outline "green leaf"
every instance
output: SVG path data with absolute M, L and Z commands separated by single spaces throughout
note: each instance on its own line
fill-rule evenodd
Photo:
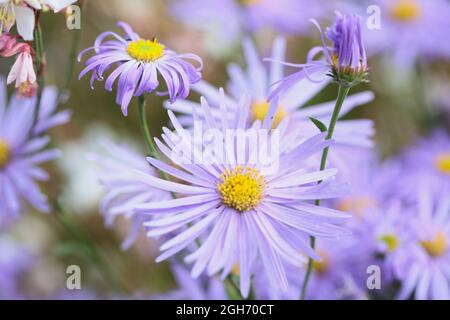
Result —
M 327 131 L 327 127 L 324 123 L 317 119 L 312 117 L 309 117 L 309 118 L 320 131 L 323 132 Z

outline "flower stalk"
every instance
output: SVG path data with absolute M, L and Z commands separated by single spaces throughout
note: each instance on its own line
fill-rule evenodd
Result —
M 45 82 L 44 76 L 45 62 L 45 53 L 43 36 L 42 29 L 40 23 L 40 10 L 36 14 L 36 26 L 34 31 L 34 35 L 35 59 L 35 65 L 37 76 L 37 84 L 38 86 L 36 100 L 36 107 L 34 112 L 33 127 L 34 128 L 38 121 L 40 112 L 40 108 Z
M 342 106 L 350 90 L 350 87 L 342 85 L 339 85 L 338 94 L 332 117 L 329 124 L 327 132 L 326 140 L 330 140 L 332 139 Z M 308 261 L 307 270 L 304 279 L 301 292 L 301 300 L 304 300 L 306 296 L 308 284 L 313 270 L 313 259 L 310 257 Z M 321 171 L 325 170 L 327 163 L 330 148 L 328 145 L 323 151 L 321 159 L 320 168 Z M 312 249 L 315 249 L 316 239 L 312 235 L 310 238 L 310 244 Z M 316 199 L 315 204 L 316 206 L 320 206 L 321 201 Z

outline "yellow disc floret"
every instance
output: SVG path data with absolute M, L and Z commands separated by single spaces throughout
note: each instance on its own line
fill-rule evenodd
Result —
M 127 51 L 130 56 L 135 59 L 140 61 L 147 62 L 153 61 L 159 59 L 164 53 L 165 46 L 159 43 L 156 38 L 152 40 L 148 40 L 138 39 L 140 40 L 130 42 Z
M 330 262 L 329 261 L 328 255 L 323 252 L 320 251 L 318 252 L 322 260 L 320 261 L 313 260 L 313 270 L 319 275 L 321 275 L 327 272 L 329 269 Z
M 419 17 L 421 13 L 419 5 L 415 0 L 396 0 L 392 7 L 390 11 L 391 15 L 395 20 L 404 21 L 406 22 L 415 20 Z
M 249 6 L 250 5 L 256 5 L 260 3 L 262 1 L 260 0 L 239 0 L 239 3 L 243 5 Z
M 8 162 L 10 158 L 11 154 L 10 148 L 8 144 L 4 140 L 0 138 L 0 169 L 4 168 Z
M 398 246 L 399 242 L 398 237 L 393 234 L 387 234 L 380 237 L 379 240 L 385 243 L 389 252 L 393 252 Z
M 265 118 L 269 110 L 270 106 L 269 102 L 265 100 L 257 102 L 256 102 L 252 104 L 252 116 L 253 120 L 259 120 L 264 121 Z M 282 106 L 279 106 L 274 118 L 272 127 L 276 128 L 282 120 L 286 117 L 287 113 L 286 112 Z
M 437 257 L 442 255 L 447 251 L 448 247 L 448 240 L 446 234 L 441 231 L 436 234 L 436 236 L 431 240 L 425 240 L 420 242 L 420 243 L 427 253 L 432 257 Z
M 259 204 L 262 199 L 265 188 L 265 182 L 263 177 L 259 173 L 257 169 L 249 166 L 245 167 L 239 166 L 232 170 L 228 169 L 220 176 L 221 181 L 218 185 L 218 190 L 222 199 L 223 204 L 240 212 L 248 211 L 254 209 Z
M 436 160 L 436 167 L 439 171 L 443 173 L 450 174 L 450 153 L 447 153 L 443 154 L 439 154 Z

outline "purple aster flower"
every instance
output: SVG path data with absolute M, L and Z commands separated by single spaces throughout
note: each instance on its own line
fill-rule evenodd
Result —
M 450 192 L 450 137 L 444 130 L 434 132 L 430 137 L 424 138 L 420 140 L 413 146 L 408 149 L 399 159 L 403 166 L 402 174 L 399 179 L 396 188 L 397 194 L 407 199 L 414 197 L 419 187 L 424 185 L 431 189 L 434 194 L 445 195 Z
M 103 148 L 105 151 L 105 155 L 92 155 L 92 160 L 98 164 L 99 170 L 99 180 L 105 190 L 105 195 L 100 206 L 100 212 L 105 218 L 106 224 L 111 227 L 116 217 L 122 215 L 132 223 L 131 229 L 127 238 L 121 246 L 125 249 L 129 248 L 134 242 L 142 229 L 142 223 L 149 218 L 145 215 L 137 214 L 133 211 L 135 205 L 145 202 L 149 202 L 167 200 L 171 198 L 170 193 L 159 189 L 153 188 L 142 182 L 136 176 L 134 171 L 138 170 L 152 176 L 156 176 L 156 170 L 150 166 L 143 156 L 125 145 L 117 145 L 109 142 L 105 142 Z
M 364 299 L 368 299 L 365 290 L 367 277 L 366 270 L 371 260 L 370 253 L 363 244 L 356 237 L 349 237 L 337 243 L 333 241 L 321 240 L 317 242 L 316 250 L 323 260 L 313 262 L 313 271 L 309 288 L 306 298 L 312 300 Z M 258 299 L 293 300 L 299 300 L 301 289 L 305 275 L 305 268 L 295 269 L 291 266 L 287 267 L 290 282 L 289 290 L 285 292 L 281 292 L 267 285 L 267 277 L 262 273 L 255 273 L 255 293 Z
M 316 20 L 310 20 L 316 25 L 320 32 L 322 41 L 322 46 L 312 48 L 307 55 L 307 64 L 296 64 L 280 62 L 285 65 L 302 69 L 301 70 L 279 81 L 276 89 L 272 92 L 271 97 L 275 96 L 295 85 L 299 81 L 306 78 L 314 82 L 318 82 L 322 81 L 322 74 L 327 73 L 339 84 L 346 87 L 351 87 L 361 82 L 367 82 L 368 71 L 367 58 L 362 36 L 360 18 L 356 15 L 352 15 L 336 13 L 336 18 L 334 23 L 329 27 L 324 34 L 320 26 Z M 332 49 L 325 43 L 325 36 L 334 43 Z M 325 59 L 314 60 L 317 55 L 322 53 Z M 318 74 L 319 78 L 313 78 Z
M 171 7 L 171 13 L 176 17 L 190 25 L 197 28 L 208 31 L 215 30 L 220 33 L 220 38 L 230 41 L 238 41 L 245 32 L 255 32 L 268 27 L 272 28 L 280 32 L 297 33 L 305 34 L 309 28 L 308 19 L 314 17 L 318 18 L 324 16 L 327 12 L 326 4 L 302 0 L 280 0 L 276 1 L 268 0 L 180 0 L 174 2 Z
M 269 109 L 269 97 L 272 84 L 283 79 L 283 68 L 278 63 L 274 63 L 268 67 L 264 65 L 252 41 L 248 39 L 243 42 L 244 54 L 246 61 L 246 68 L 244 69 L 235 64 L 229 64 L 228 71 L 230 81 L 228 85 L 229 96 L 225 96 L 226 106 L 226 117 L 230 120 L 234 119 L 237 112 L 238 102 L 243 95 L 248 95 L 251 101 L 251 110 L 248 123 L 248 127 L 256 120 L 263 121 Z M 289 118 L 289 132 L 299 127 L 303 128 L 301 134 L 303 138 L 311 137 L 319 132 L 316 126 L 310 121 L 309 117 L 314 117 L 325 123 L 329 123 L 335 102 L 332 101 L 306 107 L 307 102 L 316 96 L 329 82 L 323 73 L 324 81 L 319 83 L 312 82 L 304 78 L 279 96 L 279 105 L 274 122 L 276 127 L 285 118 Z M 364 119 L 356 120 L 340 120 L 336 128 L 335 139 L 338 144 L 362 147 L 372 147 L 371 138 L 374 134 L 373 121 Z M 204 111 L 198 103 L 178 99 L 175 103 L 165 102 L 165 108 L 184 114 L 178 118 L 182 124 L 188 126 L 193 126 L 192 113 L 194 107 L 201 118 L 205 119 Z M 205 81 L 201 81 L 191 88 L 203 96 L 211 103 L 213 115 L 218 121 L 224 115 L 218 107 L 222 98 L 220 92 Z M 350 95 L 345 101 L 341 113 L 341 117 L 347 114 L 357 107 L 373 100 L 374 96 L 370 91 Z M 283 60 L 285 55 L 286 43 L 285 39 L 281 37 L 275 40 L 272 49 L 272 60 Z
M 402 286 L 398 296 L 401 299 L 406 299 L 413 295 L 417 299 L 433 299 L 446 300 L 450 299 L 450 276 L 449 272 L 450 258 L 449 242 L 450 232 L 450 199 L 447 194 L 442 197 L 437 197 L 429 192 L 429 190 L 424 189 L 419 192 L 417 204 L 405 210 L 407 222 L 411 236 L 404 246 L 397 248 L 403 252 L 398 258 L 397 264 L 396 275 L 401 282 Z
M 128 106 L 133 96 L 138 96 L 155 91 L 159 86 L 159 82 L 162 78 L 167 88 L 169 97 L 172 102 L 179 98 L 187 98 L 192 84 L 198 82 L 201 78 L 202 60 L 194 54 L 178 54 L 167 48 L 156 39 L 150 40 L 141 39 L 125 22 L 117 23 L 124 31 L 127 36 L 123 37 L 113 32 L 104 32 L 98 36 L 93 47 L 87 48 L 80 53 L 79 61 L 87 51 L 94 50 L 95 55 L 86 61 L 86 67 L 80 74 L 80 78 L 92 71 L 91 82 L 91 88 L 96 80 L 103 80 L 105 71 L 116 65 L 116 67 L 106 80 L 105 85 L 106 90 L 111 91 L 116 80 L 118 80 L 116 103 L 120 105 L 123 113 L 126 117 L 128 110 Z M 193 60 L 200 65 L 196 67 L 185 60 Z
M 29 269 L 31 265 L 31 257 L 25 249 L 6 238 L 0 238 L 0 300 L 12 300 L 25 299 L 20 289 L 20 282 L 21 278 Z
M 63 125 L 69 122 L 72 114 L 72 110 L 67 110 L 57 111 L 59 103 L 58 99 L 58 91 L 56 87 L 52 86 L 48 86 L 43 89 L 41 100 L 38 119 L 37 123 L 32 133 L 37 136 L 44 134 L 48 130 L 57 126 Z M 36 103 L 36 96 L 30 99 L 32 105 Z
M 47 202 L 47 197 L 41 192 L 37 182 L 48 180 L 48 174 L 38 166 L 59 156 L 59 151 L 44 149 L 50 142 L 49 137 L 43 136 L 44 131 L 56 125 L 67 122 L 70 117 L 70 113 L 66 111 L 55 114 L 56 102 L 56 92 L 52 87 L 44 90 L 43 97 L 37 124 L 33 129 L 34 118 L 33 111 L 36 105 L 36 99 L 24 97 L 15 94 L 8 103 L 5 85 L 3 79 L 0 84 L 0 196 L 0 225 L 5 225 L 17 218 L 24 209 L 24 204 L 28 203 L 38 210 L 44 212 L 49 212 L 50 208 Z
M 185 130 L 170 110 L 169 115 L 176 132 L 164 129 L 163 141 L 155 140 L 161 152 L 177 166 L 168 165 L 152 158 L 147 158 L 152 165 L 178 180 L 177 182 L 164 180 L 145 173 L 141 174 L 141 180 L 150 186 L 179 194 L 179 198 L 160 202 L 146 203 L 136 206 L 136 212 L 161 217 L 145 223 L 150 238 L 174 233 L 161 247 L 162 255 L 157 258 L 158 262 L 167 259 L 191 245 L 197 238 L 204 243 L 184 260 L 189 263 L 194 263 L 192 273 L 195 278 L 205 271 L 210 275 L 222 271 L 222 277 L 226 277 L 237 264 L 240 270 L 240 286 L 243 297 L 248 297 L 253 266 L 256 260 L 262 263 L 272 286 L 287 290 L 288 282 L 283 262 L 299 267 L 304 266 L 309 256 L 315 259 L 321 259 L 308 244 L 308 236 L 312 235 L 321 238 L 336 239 L 349 233 L 342 225 L 350 216 L 342 212 L 309 204 L 312 200 L 338 197 L 347 191 L 346 185 L 333 181 L 337 171 L 332 169 L 317 172 L 317 162 L 313 167 L 307 164 L 308 159 L 330 145 L 331 141 L 325 141 L 325 132 L 308 139 L 290 139 L 282 134 L 277 137 L 278 130 L 284 134 L 283 128 L 271 132 L 272 120 L 277 106 L 273 103 L 264 123 L 258 121 L 250 128 L 245 130 L 251 105 L 243 98 L 235 120 L 237 124 L 232 124 L 224 117 L 218 123 L 212 115 L 212 111 L 206 100 L 202 99 L 207 120 L 202 133 L 225 134 L 225 140 L 216 144 L 224 147 L 223 153 L 219 151 L 209 154 L 210 141 L 192 141 L 189 131 Z M 242 143 L 241 134 L 250 135 L 256 132 L 259 137 L 259 142 Z M 272 151 L 268 154 L 261 149 L 269 145 Z M 201 157 L 197 154 L 199 149 L 207 151 Z M 219 108 L 225 108 L 224 102 Z
M 376 5 L 380 8 L 381 19 L 381 29 L 372 29 L 366 30 L 365 35 L 367 46 L 371 52 L 380 52 L 393 59 L 395 65 L 409 69 L 413 67 L 418 58 L 425 58 L 450 57 L 450 41 L 446 31 L 450 29 L 450 22 L 448 18 L 450 14 L 450 5 L 448 1 L 442 0 L 428 1 L 430 0 L 377 0 L 370 3 Z M 362 10 L 366 11 L 366 5 Z
M 186 268 L 175 262 L 171 267 L 173 274 L 178 285 L 178 288 L 168 293 L 153 297 L 154 300 L 227 300 L 227 295 L 222 282 L 215 277 L 203 277 L 195 279 Z

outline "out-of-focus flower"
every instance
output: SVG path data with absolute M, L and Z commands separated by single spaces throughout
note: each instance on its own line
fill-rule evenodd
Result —
M 396 273 L 397 278 L 401 281 L 401 289 L 398 296 L 401 299 L 407 299 L 413 295 L 416 299 L 442 299 L 446 300 L 450 299 L 450 280 L 448 270 L 450 258 L 449 242 L 450 232 L 450 199 L 447 194 L 442 197 L 436 197 L 429 192 L 429 190 L 424 189 L 419 192 L 418 201 L 416 205 L 407 209 L 407 222 L 411 236 L 409 240 L 402 246 L 397 249 L 403 253 L 398 257 Z
M 86 67 L 80 74 L 80 78 L 92 71 L 91 82 L 92 89 L 95 80 L 103 80 L 104 72 L 113 66 L 118 65 L 106 80 L 105 87 L 107 91 L 112 91 L 114 83 L 118 78 L 118 91 L 116 101 L 120 106 L 125 117 L 128 112 L 128 106 L 133 96 L 138 96 L 152 92 L 158 88 L 160 75 L 167 86 L 169 98 L 173 102 L 178 98 L 187 98 L 192 84 L 198 82 L 201 78 L 202 60 L 194 54 L 178 54 L 168 49 L 156 39 L 150 40 L 143 40 L 126 24 L 121 21 L 118 25 L 127 33 L 125 38 L 113 32 L 105 32 L 98 36 L 93 47 L 88 48 L 79 54 L 79 61 L 86 52 L 94 50 L 96 54 L 86 62 Z M 200 66 L 195 67 L 185 59 L 196 61 Z M 111 35 L 114 39 L 105 41 Z
M 50 9 L 57 12 L 75 3 L 78 0 L 0 0 L 0 33 L 7 32 L 16 24 L 18 33 L 24 40 L 29 41 L 33 40 L 33 34 L 35 26 L 35 17 L 34 10 L 46 10 Z
M 72 114 L 72 110 L 66 110 L 58 111 L 57 109 L 59 104 L 58 97 L 58 91 L 57 87 L 53 86 L 46 86 L 42 93 L 40 107 L 36 125 L 33 130 L 33 134 L 38 136 L 43 134 L 50 129 L 58 126 L 63 125 L 69 122 Z M 31 98 L 32 103 L 36 103 L 36 97 Z
M 352 237 L 337 244 L 329 241 L 318 241 L 317 250 L 323 261 L 313 263 L 313 272 L 310 285 L 306 297 L 313 300 L 360 299 L 368 299 L 365 292 L 367 276 L 366 270 L 370 263 L 371 259 L 370 254 L 361 242 L 360 243 L 356 237 Z
M 29 93 L 36 81 L 36 76 L 33 63 L 33 50 L 29 44 L 17 42 L 17 38 L 11 36 L 7 33 L 5 33 L 0 36 L 0 56 L 5 57 L 9 57 L 17 55 L 16 61 L 12 67 L 7 79 L 7 83 L 9 84 L 15 81 L 16 82 L 15 87 L 21 89 L 20 91 Z
M 36 105 L 36 98 L 28 98 L 14 95 L 7 106 L 7 95 L 4 83 L 2 83 L 0 97 L 0 153 L 0 225 L 6 224 L 20 215 L 24 210 L 24 203 L 26 202 L 43 212 L 49 212 L 50 208 L 47 202 L 47 197 L 41 192 L 37 181 L 48 180 L 48 174 L 38 165 L 53 159 L 59 155 L 58 150 L 44 150 L 50 140 L 47 136 L 42 136 L 43 130 L 64 122 L 68 120 L 69 115 L 65 113 L 55 115 L 48 113 L 50 106 L 46 105 L 47 99 L 42 100 L 43 104 L 35 127 L 33 129 L 34 112 Z
M 170 193 L 156 188 L 151 188 L 145 183 L 136 178 L 135 171 L 138 170 L 152 176 L 157 176 L 156 170 L 150 166 L 143 156 L 125 145 L 118 145 L 108 142 L 104 142 L 105 155 L 94 154 L 92 158 L 96 163 L 99 169 L 98 178 L 106 193 L 100 205 L 100 212 L 104 216 L 106 223 L 110 226 L 119 215 L 123 215 L 132 222 L 132 226 L 129 235 L 122 246 L 125 250 L 133 244 L 142 228 L 143 222 L 149 217 L 134 212 L 134 207 L 138 204 L 171 199 Z
M 209 277 L 193 278 L 188 270 L 179 264 L 174 262 L 171 267 L 173 274 L 178 285 L 178 288 L 168 293 L 152 297 L 152 299 L 161 300 L 227 300 L 227 295 L 223 283 L 215 277 Z
M 221 112 L 219 105 L 222 98 L 218 90 L 204 81 L 197 84 L 191 88 L 205 97 L 211 103 L 213 115 L 217 120 L 224 116 L 230 120 L 234 119 L 237 113 L 238 101 L 243 95 L 247 95 L 251 101 L 251 109 L 248 124 L 249 128 L 257 120 L 264 120 L 269 110 L 269 97 L 272 84 L 283 79 L 283 68 L 277 63 L 273 63 L 269 68 L 264 66 L 252 42 L 248 38 L 243 44 L 247 67 L 243 69 L 235 64 L 230 64 L 228 70 L 230 80 L 228 87 L 231 97 L 225 96 L 226 113 Z M 276 127 L 286 117 L 289 121 L 289 130 L 302 127 L 301 137 L 308 138 L 318 133 L 317 127 L 310 121 L 309 117 L 314 117 L 325 123 L 329 123 L 333 111 L 334 101 L 304 107 L 307 103 L 319 93 L 328 83 L 323 72 L 324 81 L 317 84 L 306 79 L 301 80 L 279 96 L 279 106 L 273 123 Z M 335 137 L 337 144 L 368 147 L 372 146 L 371 138 L 374 134 L 373 121 L 360 119 L 358 120 L 342 120 L 338 122 Z M 193 107 L 201 119 L 205 118 L 204 111 L 199 104 L 188 101 L 178 100 L 174 103 L 166 102 L 165 108 L 184 114 L 178 118 L 183 125 L 192 126 L 192 117 Z M 368 103 L 373 100 L 374 96 L 372 92 L 366 91 L 349 96 L 344 103 L 341 116 L 345 115 L 358 106 Z M 272 49 L 272 60 L 284 60 L 286 43 L 285 38 L 277 38 L 274 43 Z
M 430 1 L 428 0 L 377 0 L 370 3 L 374 5 L 378 5 L 381 11 L 381 29 L 372 29 L 366 30 L 365 36 L 368 47 L 372 53 L 380 52 L 388 57 L 392 57 L 395 65 L 408 69 L 412 68 L 417 59 L 443 57 L 450 58 L 450 42 L 446 30 L 450 30 L 450 22 L 448 18 L 450 14 L 450 2 L 443 0 Z M 364 12 L 367 6 L 364 6 Z
M 10 83 L 15 82 L 15 87 L 18 88 L 22 86 L 28 87 L 36 82 L 36 75 L 34 70 L 33 61 L 32 57 L 30 52 L 24 52 L 20 53 L 17 57 L 16 61 L 12 67 L 7 79 L 7 84 L 12 84 Z
M 370 251 L 366 250 L 366 246 L 358 239 L 352 236 L 341 240 L 339 243 L 323 240 L 318 241 L 316 250 L 323 260 L 313 262 L 313 271 L 307 293 L 306 298 L 311 300 L 364 299 L 368 299 L 365 291 L 367 276 L 366 270 L 371 260 Z M 289 290 L 285 292 L 281 292 L 268 285 L 266 276 L 260 272 L 255 272 L 254 284 L 255 294 L 258 299 L 293 300 L 299 300 L 306 269 L 297 269 L 290 266 L 286 268 L 290 282 Z
M 426 186 L 431 189 L 434 194 L 443 195 L 450 193 L 450 137 L 444 130 L 434 132 L 430 137 L 419 140 L 415 146 L 409 148 L 399 159 L 403 163 L 402 173 L 398 180 L 396 190 L 397 194 L 407 199 L 414 198 L 419 187 Z
M 276 134 L 277 130 L 272 134 L 270 130 L 275 110 L 273 104 L 263 124 L 256 122 L 252 128 L 245 129 L 251 105 L 244 100 L 238 108 L 239 112 L 234 120 L 240 125 L 232 124 L 224 117 L 217 123 L 212 116 L 212 110 L 203 98 L 203 105 L 207 119 L 204 131 L 222 132 L 225 136 L 223 152 L 198 157 L 197 148 L 203 149 L 210 143 L 202 139 L 199 147 L 190 137 L 190 133 L 184 129 L 170 110 L 169 115 L 176 132 L 165 131 L 163 138 L 166 144 L 156 140 L 159 150 L 173 161 L 181 170 L 149 157 L 149 163 L 181 181 L 177 182 L 166 181 L 142 172 L 142 181 L 153 187 L 183 195 L 179 198 L 160 202 L 146 203 L 136 206 L 137 212 L 155 216 L 165 216 L 145 223 L 149 229 L 148 236 L 153 237 L 175 232 L 160 248 L 164 252 L 156 261 L 167 259 L 192 244 L 198 238 L 205 240 L 199 249 L 186 257 L 186 262 L 194 264 L 192 272 L 194 278 L 206 270 L 210 276 L 222 270 L 222 276 L 226 277 L 237 264 L 240 270 L 240 288 L 243 296 L 248 297 L 253 265 L 256 260 L 262 263 L 272 286 L 286 290 L 288 286 L 286 273 L 282 265 L 282 261 L 298 267 L 303 267 L 309 257 L 320 259 L 308 242 L 308 236 L 335 239 L 348 233 L 342 225 L 350 216 L 342 212 L 312 205 L 308 201 L 342 196 L 346 191 L 346 184 L 334 184 L 335 169 L 317 171 L 317 166 L 309 167 L 306 160 L 330 145 L 331 141 L 325 141 L 325 133 L 301 141 Z M 247 135 L 254 133 L 265 141 L 242 143 L 239 130 Z M 272 151 L 270 155 L 261 150 L 270 143 Z M 184 150 L 181 156 L 177 150 Z M 279 148 L 274 147 L 278 142 Z
M 24 274 L 31 266 L 32 258 L 30 254 L 20 246 L 8 239 L 1 236 L 0 241 L 0 300 L 12 300 L 23 299 L 25 298 L 20 289 L 21 278 Z
M 327 12 L 327 4 L 302 0 L 280 0 L 276 1 L 268 0 L 180 0 L 174 2 L 171 7 L 171 13 L 184 22 L 198 29 L 210 32 L 211 30 L 215 30 L 216 38 L 219 37 L 228 43 L 239 41 L 242 35 L 248 32 L 255 32 L 268 27 L 272 28 L 280 32 L 297 33 L 304 34 L 309 28 L 308 19 L 313 18 L 321 19 Z
M 295 64 L 280 62 L 284 65 L 294 67 L 302 69 L 301 70 L 279 81 L 277 88 L 272 92 L 271 97 L 277 95 L 293 86 L 298 82 L 306 78 L 314 82 L 318 82 L 322 81 L 322 74 L 328 72 L 331 77 L 339 84 L 345 87 L 351 87 L 363 82 L 367 82 L 368 72 L 367 58 L 362 36 L 360 18 L 356 15 L 343 14 L 337 13 L 335 22 L 323 33 L 321 28 L 317 21 L 312 20 L 319 30 L 322 38 L 322 46 L 312 48 L 309 52 L 306 64 Z M 325 34 L 333 43 L 333 48 L 330 48 L 325 41 Z M 313 60 L 317 55 L 322 53 L 326 59 Z M 320 79 L 313 79 L 318 74 Z
M 25 50 L 29 51 L 32 49 L 29 49 L 29 44 L 17 41 L 17 37 L 16 36 L 12 36 L 8 33 L 4 33 L 0 35 L 0 56 L 5 57 L 10 57 L 19 53 Z

